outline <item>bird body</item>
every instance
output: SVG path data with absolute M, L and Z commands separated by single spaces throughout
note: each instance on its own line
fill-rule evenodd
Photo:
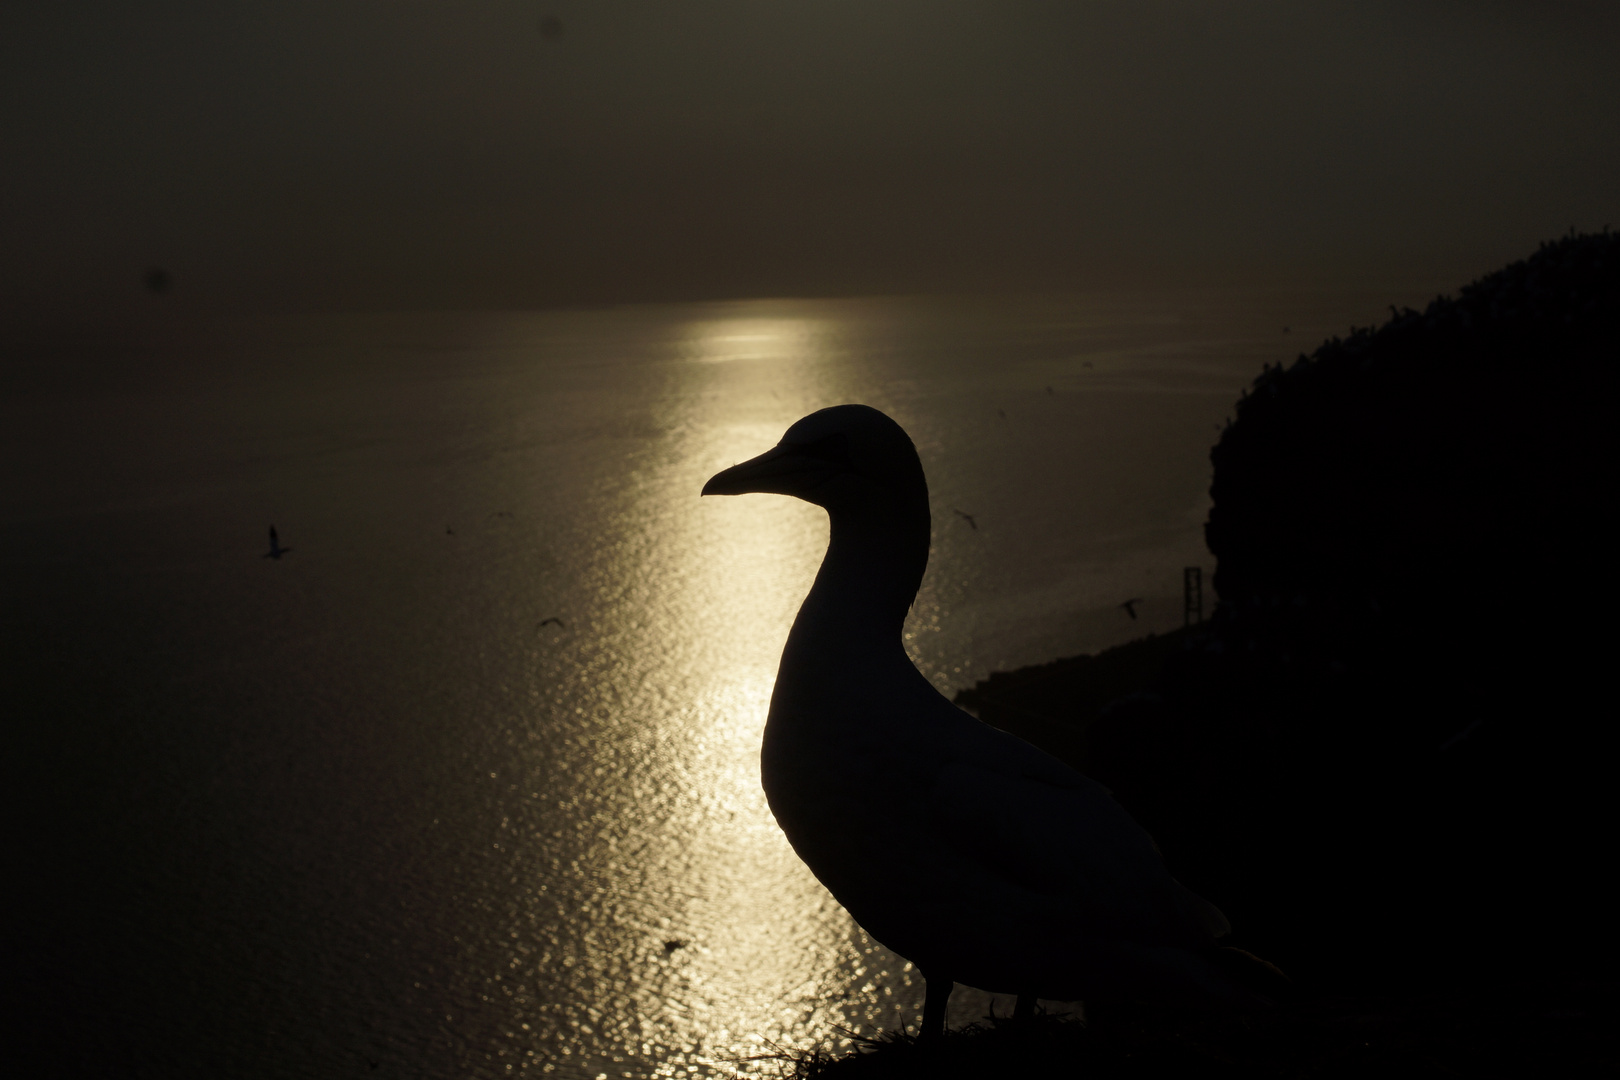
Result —
M 1229 929 L 1222 913 L 1171 878 L 1153 841 L 1103 786 L 1033 746 L 977 720 L 952 704 L 915 668 L 902 645 L 901 626 L 926 568 L 930 523 L 926 482 L 913 445 L 900 427 L 877 410 L 848 404 L 820 411 L 794 425 L 777 448 L 710 479 L 705 495 L 764 491 L 795 495 L 827 507 L 832 522 L 828 553 L 787 639 L 773 694 L 761 754 L 762 782 L 772 811 L 792 846 L 823 884 L 872 936 L 917 965 L 931 986 L 924 1032 L 942 1026 L 944 995 L 955 980 L 991 991 L 1060 1000 L 1115 996 L 1182 1005 L 1252 1005 L 1264 999 L 1228 976 L 1210 954 Z

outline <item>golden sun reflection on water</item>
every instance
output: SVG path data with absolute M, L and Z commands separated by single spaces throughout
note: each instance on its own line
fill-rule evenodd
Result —
M 696 666 L 705 685 L 690 717 L 680 718 L 696 748 L 688 793 L 706 809 L 680 843 L 686 855 L 670 888 L 689 895 L 683 919 L 705 939 L 671 954 L 684 960 L 692 980 L 686 1015 L 720 1060 L 751 1057 L 768 1045 L 825 1045 L 843 1026 L 869 1028 L 866 1015 L 852 1015 L 847 993 L 852 968 L 861 967 L 863 936 L 792 852 L 771 815 L 759 782 L 758 756 L 781 644 L 824 550 L 827 528 L 823 511 L 791 499 L 765 496 L 745 500 L 711 498 L 678 516 L 683 588 L 670 607 L 667 632 L 700 635 L 704 643 Z M 716 373 L 722 382 L 688 455 L 693 493 L 707 476 L 730 462 L 769 448 L 793 419 L 840 396 L 814 347 L 815 327 L 805 320 L 751 318 L 721 320 L 692 327 L 698 360 L 748 359 Z
M 795 364 L 825 358 L 819 355 L 825 348 L 830 326 L 825 319 L 796 316 L 779 313 L 753 312 L 690 322 L 685 327 L 679 350 L 687 358 L 706 363 L 721 363 L 744 360 L 786 361 Z
M 741 304 L 673 329 L 657 420 L 660 438 L 626 458 L 594 492 L 602 501 L 589 571 L 575 585 L 595 610 L 572 655 L 540 659 L 533 698 L 556 704 L 537 713 L 523 746 L 533 803 L 519 826 L 529 838 L 512 857 L 539 872 L 510 876 L 512 919 L 500 928 L 504 964 L 477 993 L 507 996 L 523 1050 L 515 1067 L 566 1077 L 774 1074 L 781 1062 L 757 1059 L 774 1047 L 838 1049 L 859 1035 L 917 1023 L 923 983 L 908 963 L 869 939 L 801 863 L 772 818 L 758 778 L 760 746 L 781 647 L 825 550 L 829 526 L 823 510 L 790 498 L 769 495 L 699 498 L 710 474 L 771 447 L 794 420 L 827 404 L 883 398 L 861 364 L 841 351 L 837 321 L 796 318 L 791 305 Z M 982 1018 L 988 999 L 960 989 L 952 1001 L 952 1023 Z
M 922 985 L 906 963 L 870 941 L 802 864 L 773 820 L 759 783 L 759 751 L 780 649 L 825 548 L 828 526 L 823 510 L 784 497 L 698 498 L 709 474 L 772 446 L 791 422 L 816 407 L 857 398 L 862 391 L 818 349 L 815 323 L 750 313 L 689 325 L 680 347 L 703 391 L 676 397 L 685 414 L 664 418 L 673 434 L 664 460 L 641 470 L 616 515 L 616 542 L 601 560 L 602 593 L 620 598 L 600 638 L 616 643 L 600 677 L 622 700 L 597 736 L 596 758 L 614 768 L 626 746 L 637 761 L 617 790 L 596 790 L 600 808 L 581 829 L 599 828 L 575 887 L 587 931 L 586 976 L 569 978 L 569 992 L 594 995 L 600 1005 L 570 1018 L 574 1046 L 562 1074 L 619 1076 L 633 1059 L 655 1062 L 655 1075 L 775 1071 L 775 1062 L 748 1060 L 775 1046 L 835 1046 L 860 1033 L 915 1022 Z

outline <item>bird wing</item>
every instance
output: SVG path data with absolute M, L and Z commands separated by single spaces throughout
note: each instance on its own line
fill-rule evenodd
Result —
M 1221 912 L 1174 881 L 1150 836 L 1101 785 L 1014 737 L 986 729 L 993 737 L 972 757 L 954 755 L 936 771 L 929 792 L 929 823 L 937 839 L 986 873 L 1018 887 L 1067 901 L 1086 926 L 1146 943 L 1198 945 L 1224 934 L 1228 928 Z

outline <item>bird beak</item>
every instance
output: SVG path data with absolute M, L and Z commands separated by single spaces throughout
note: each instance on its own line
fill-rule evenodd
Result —
M 701 495 L 738 495 L 750 493 L 772 493 L 798 495 L 808 487 L 827 478 L 834 471 L 825 461 L 797 452 L 798 448 L 783 443 L 763 454 L 725 470 L 710 478 L 702 489 Z

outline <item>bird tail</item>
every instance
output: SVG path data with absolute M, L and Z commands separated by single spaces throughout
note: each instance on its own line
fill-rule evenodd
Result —
M 1212 940 L 1218 940 L 1231 934 L 1231 926 L 1225 915 L 1220 909 L 1176 881 L 1183 908 L 1191 918 L 1208 936 Z
M 1294 984 L 1277 966 L 1242 949 L 1230 946 L 1218 946 L 1205 953 L 1206 957 L 1223 975 L 1244 989 L 1273 1002 L 1284 1002 L 1298 999 L 1298 991 Z

